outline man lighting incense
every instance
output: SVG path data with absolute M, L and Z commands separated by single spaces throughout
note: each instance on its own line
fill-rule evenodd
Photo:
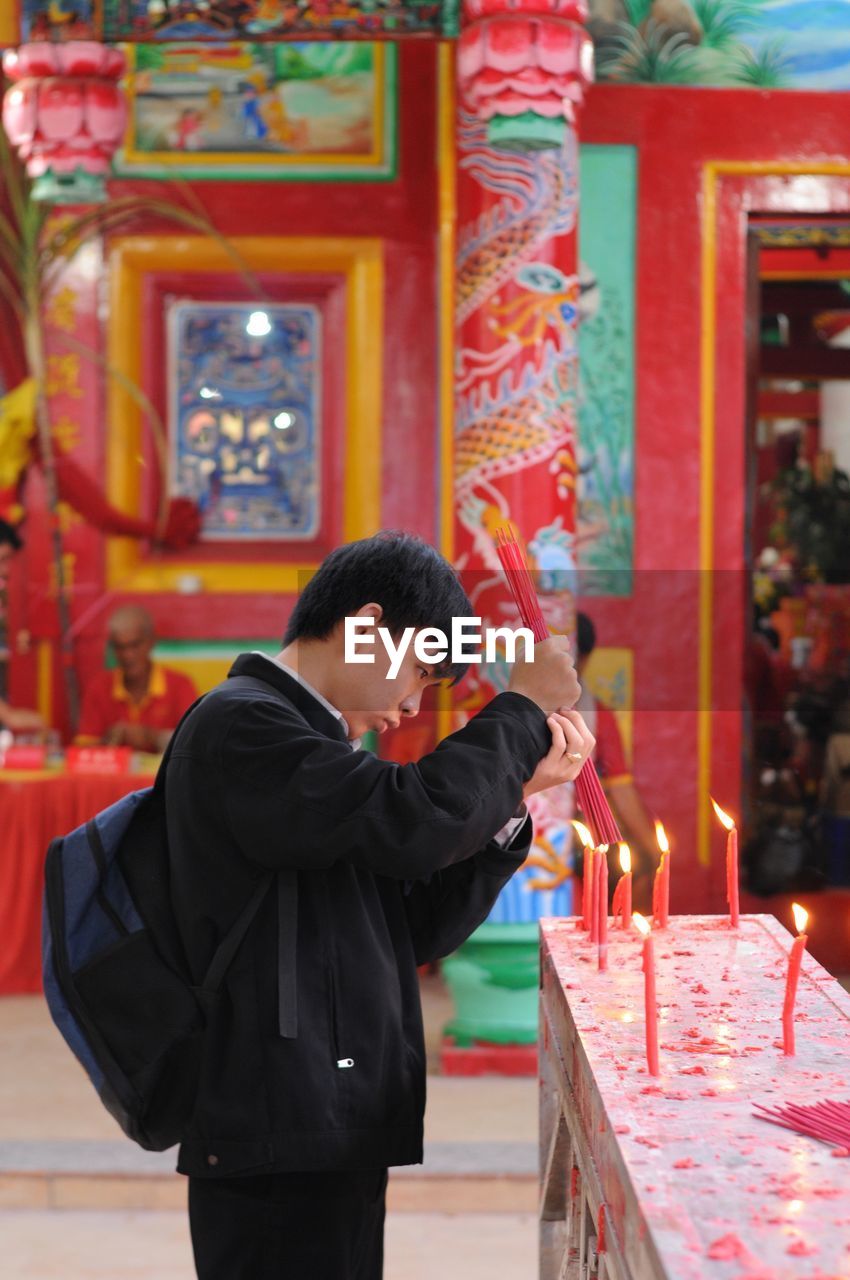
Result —
M 580 689 L 566 639 L 549 637 L 513 664 L 508 688 L 419 762 L 399 766 L 359 749 L 358 738 L 416 716 L 427 688 L 463 674 L 455 665 L 422 662 L 410 643 L 390 677 L 390 655 L 381 645 L 370 664 L 344 662 L 345 617 L 371 618 L 398 640 L 407 628 L 451 630 L 451 618 L 473 614 L 453 567 L 428 545 L 407 534 L 386 533 L 338 548 L 328 557 L 298 598 L 277 657 L 251 652 L 238 657 L 227 679 L 199 703 L 177 731 L 165 781 L 174 909 L 188 963 L 199 979 L 266 869 L 279 871 L 210 1010 L 194 1116 L 180 1148 L 178 1169 L 189 1176 L 189 1210 L 195 1261 L 199 1280 L 277 1280 L 281 1276 L 380 1280 L 387 1167 L 422 1161 L 425 1055 L 416 967 L 454 951 L 487 916 L 499 892 L 528 855 L 533 830 L 523 802 L 530 795 L 575 779 L 595 742 L 574 707 Z

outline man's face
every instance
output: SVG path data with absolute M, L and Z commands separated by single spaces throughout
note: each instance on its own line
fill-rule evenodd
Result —
M 413 636 L 396 675 L 388 679 L 391 660 L 386 648 L 376 636 L 374 664 L 354 664 L 342 662 L 331 701 L 342 713 L 348 723 L 350 738 L 358 738 L 368 731 L 382 733 L 419 714 L 423 696 L 428 688 L 441 684 L 443 680 L 434 674 L 433 665 L 423 663 L 415 656 Z
M 140 624 L 130 624 L 111 629 L 110 641 L 118 664 L 126 680 L 139 679 L 147 674 L 150 663 L 150 656 L 155 638 Z
M 10 543 L 0 543 L 0 580 L 4 580 L 8 578 L 15 550 Z

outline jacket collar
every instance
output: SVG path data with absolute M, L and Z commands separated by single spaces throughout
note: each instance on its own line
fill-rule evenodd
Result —
M 344 725 L 318 698 L 278 664 L 260 653 L 243 653 L 236 659 L 228 673 L 228 678 L 246 676 L 261 680 L 275 689 L 296 707 L 311 726 L 327 736 L 348 742 Z

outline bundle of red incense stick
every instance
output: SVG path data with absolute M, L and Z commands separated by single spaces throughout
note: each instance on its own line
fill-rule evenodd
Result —
M 761 1104 L 754 1104 L 757 1116 L 791 1130 L 843 1149 L 850 1148 L 850 1102 L 821 1101 L 815 1104 L 805 1105 L 788 1104 L 783 1107 L 769 1108 Z
M 497 550 L 513 596 L 518 607 L 523 624 L 532 630 L 536 641 L 547 639 L 550 633 L 542 614 L 539 602 L 526 561 L 513 529 L 509 527 L 497 530 Z M 587 759 L 576 780 L 576 791 L 578 803 L 597 846 L 621 842 L 620 833 L 598 778 L 593 762 Z

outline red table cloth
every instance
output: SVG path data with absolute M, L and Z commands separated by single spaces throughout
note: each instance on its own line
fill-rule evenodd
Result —
M 69 832 L 129 792 L 150 785 L 152 778 L 139 776 L 53 775 L 0 775 L 0 995 L 40 992 L 41 988 L 41 921 L 44 859 L 52 838 Z

